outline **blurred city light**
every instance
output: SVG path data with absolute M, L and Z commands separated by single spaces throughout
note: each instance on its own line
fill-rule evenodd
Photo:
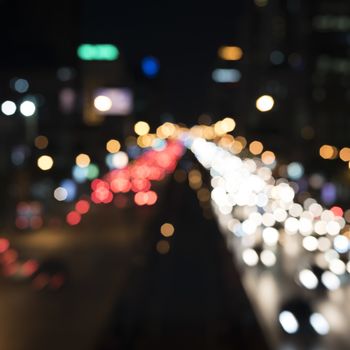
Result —
M 23 116 L 28 117 L 32 116 L 35 114 L 36 110 L 36 106 L 33 101 L 25 100 L 20 105 L 20 111 Z
M 148 77 L 152 78 L 158 75 L 160 68 L 159 62 L 156 58 L 151 56 L 144 57 L 141 63 L 142 72 Z
M 86 200 L 80 200 L 76 203 L 75 207 L 76 211 L 80 214 L 85 214 L 89 211 L 90 207 L 90 203 Z
M 66 189 L 62 187 L 59 187 L 55 189 L 54 194 L 54 198 L 59 201 L 65 201 L 67 199 L 68 193 Z
M 288 175 L 291 179 L 296 180 L 300 179 L 303 175 L 304 173 L 304 169 L 302 165 L 300 163 L 296 162 L 293 162 L 288 165 L 287 170 Z
M 270 59 L 271 63 L 275 65 L 279 65 L 283 63 L 285 59 L 285 55 L 280 51 L 276 50 L 274 51 L 272 51 L 270 55 Z
M 25 161 L 28 156 L 29 156 L 30 152 L 29 148 L 27 146 L 21 145 L 15 146 L 11 153 L 11 159 L 12 163 L 16 166 L 21 166 Z
M 260 259 L 263 264 L 268 267 L 271 267 L 275 265 L 277 260 L 276 256 L 274 252 L 270 250 L 263 250 L 260 255 Z
M 64 87 L 66 88 L 61 89 L 59 93 L 59 104 L 60 108 L 63 113 L 67 114 L 71 113 L 74 109 L 77 95 L 76 94 L 76 93 L 73 88 L 68 87 Z
M 86 154 L 82 154 L 84 153 L 77 155 L 75 162 L 76 160 L 76 165 L 82 168 L 84 168 L 88 167 L 91 161 L 89 156 Z
M 8 116 L 14 115 L 17 109 L 17 108 L 16 104 L 12 101 L 8 101 L 10 100 L 3 102 L 1 105 L 1 109 L 2 113 Z
M 236 61 L 241 59 L 243 55 L 243 52 L 241 48 L 236 46 L 222 46 L 224 47 L 220 47 L 218 51 L 218 55 L 221 59 L 231 61 Z
M 52 167 L 54 163 L 52 157 L 51 157 L 47 155 L 42 155 L 44 156 L 40 156 L 37 161 L 37 164 L 40 169 L 46 171 L 52 168 Z
M 66 219 L 67 223 L 72 226 L 79 224 L 81 220 L 81 216 L 78 212 L 74 211 L 72 211 L 67 214 Z
M 168 254 L 170 250 L 170 243 L 166 240 L 161 240 L 157 242 L 156 247 L 157 252 L 162 255 Z
M 279 316 L 279 321 L 282 327 L 287 333 L 292 334 L 297 332 L 299 328 L 299 324 L 292 312 L 288 311 L 282 311 Z
M 134 130 L 137 135 L 142 136 L 148 134 L 150 130 L 150 127 L 148 123 L 143 121 L 138 121 L 134 126 Z
M 75 165 L 72 170 L 72 175 L 74 179 L 77 183 L 81 183 L 85 182 L 88 176 L 88 167 L 81 167 L 77 165 Z
M 310 317 L 310 323 L 313 328 L 318 334 L 322 335 L 326 335 L 330 330 L 329 324 L 328 323 L 324 316 L 318 313 L 313 313 Z
M 232 132 L 235 128 L 236 127 L 236 123 L 234 119 L 229 117 L 227 117 L 223 119 L 220 126 L 225 132 L 226 133 Z M 238 139 L 239 137 L 235 138 Z
M 241 74 L 239 70 L 235 69 L 218 68 L 214 70 L 212 74 L 212 78 L 215 82 L 222 83 L 234 83 L 239 82 L 241 78 Z
M 77 186 L 75 182 L 73 180 L 69 179 L 65 179 L 60 183 L 60 187 L 64 189 L 65 190 L 67 194 L 65 200 L 69 202 L 74 200 L 77 194 Z
M 322 145 L 319 150 L 319 152 L 320 156 L 324 159 L 334 159 L 337 157 L 338 153 L 338 151 L 336 147 L 329 145 Z
M 242 253 L 242 258 L 245 263 L 249 266 L 256 266 L 259 261 L 259 257 L 255 250 L 250 248 L 249 249 L 245 249 Z
M 120 150 L 121 146 L 119 141 L 117 140 L 112 139 L 108 141 L 106 145 L 106 150 L 110 153 L 116 153 Z
M 274 106 L 274 100 L 271 96 L 267 95 L 263 95 L 256 100 L 256 107 L 259 111 L 264 112 L 270 111 Z
M 338 276 L 332 272 L 328 271 L 326 271 L 322 274 L 321 279 L 321 280 L 323 284 L 327 289 L 331 290 L 335 290 L 339 288 L 341 283 Z
M 14 89 L 19 93 L 23 93 L 27 92 L 29 88 L 29 84 L 27 80 L 25 79 L 16 79 L 14 83 Z
M 318 280 L 316 276 L 312 271 L 308 269 L 305 269 L 301 271 L 300 270 L 299 277 L 300 282 L 305 288 L 310 289 L 316 289 L 316 288 L 318 285 Z
M 264 164 L 268 165 L 272 165 L 275 161 L 275 154 L 271 151 L 264 151 L 261 156 L 261 160 L 262 160 Z
M 114 167 L 119 169 L 127 166 L 129 160 L 128 155 L 124 152 L 120 151 L 114 154 L 113 153 L 112 162 Z
M 133 95 L 132 91 L 128 88 L 98 88 L 93 93 L 94 97 L 94 101 L 95 107 L 102 115 L 106 114 L 107 115 L 128 116 L 132 111 L 133 107 Z
M 62 67 L 57 70 L 57 77 L 60 81 L 65 82 L 69 81 L 69 80 L 73 79 L 73 78 L 75 74 L 74 69 L 69 67 Z
M 336 200 L 337 195 L 337 191 L 335 185 L 332 183 L 325 183 L 322 188 L 321 191 L 321 198 L 323 202 L 327 205 L 329 205 L 333 204 Z
M 342 161 L 349 162 L 350 160 L 350 149 L 349 147 L 345 147 L 341 149 L 339 153 L 339 157 Z
M 139 191 L 138 193 L 137 191 L 134 197 L 134 200 L 137 205 L 142 206 L 146 205 L 150 206 L 155 204 L 157 200 L 158 196 L 157 195 L 154 191 L 142 192 L 144 191 Z
M 98 111 L 105 112 L 109 111 L 112 107 L 112 101 L 109 97 L 101 95 L 99 96 L 97 96 L 94 100 L 94 105 L 95 107 Z
M 259 141 L 252 141 L 249 146 L 249 151 L 254 155 L 258 155 L 262 153 L 263 149 L 263 144 Z
M 165 223 L 161 226 L 160 230 L 161 234 L 165 237 L 169 237 L 173 236 L 175 230 L 173 225 L 169 223 Z
M 118 48 L 114 45 L 110 44 L 81 44 L 77 50 L 77 54 L 80 59 L 86 61 L 112 61 L 117 60 L 119 56 L 119 52 Z
M 35 147 L 41 150 L 47 148 L 48 144 L 48 138 L 46 136 L 40 135 L 36 137 L 34 141 Z
M 99 168 L 96 164 L 90 163 L 88 167 L 87 168 L 87 178 L 88 180 L 92 180 L 98 177 L 100 172 Z
M 14 52 L 2 62 L 2 126 L 0 168 L 4 171 L 2 200 L 5 204 L 1 219 L 4 228 L 9 227 L 8 234 L 28 259 L 31 254 L 41 258 L 57 254 L 72 276 L 62 298 L 58 295 L 51 300 L 86 303 L 77 305 L 83 316 L 76 314 L 74 325 L 87 329 L 81 321 L 95 319 L 99 310 L 87 298 L 75 298 L 88 287 L 107 288 L 111 276 L 119 278 L 114 267 L 130 273 L 119 264 L 137 264 L 136 286 L 150 281 L 161 290 L 156 299 L 151 295 L 150 309 L 164 304 L 163 296 L 174 298 L 174 306 L 190 306 L 167 288 L 174 276 L 183 278 L 184 291 L 198 284 L 196 293 L 185 293 L 191 302 L 205 289 L 209 289 L 208 310 L 225 309 L 227 300 L 217 298 L 243 288 L 243 294 L 234 293 L 239 304 L 248 297 L 264 332 L 272 348 L 349 348 L 349 311 L 346 307 L 350 281 L 350 148 L 348 136 L 348 116 L 350 62 L 348 58 L 350 19 L 345 0 L 327 0 L 309 3 L 298 0 L 254 0 L 248 5 L 222 9 L 218 6 L 208 6 L 208 16 L 197 25 L 183 16 L 180 27 L 161 35 L 149 35 L 146 23 L 155 23 L 146 13 L 130 22 L 126 15 L 135 10 L 126 11 L 117 4 L 108 12 L 103 4 L 96 4 L 97 8 L 111 17 L 91 22 L 94 12 L 84 19 L 89 6 L 64 3 L 51 19 L 65 22 L 61 31 L 26 32 L 21 24 L 26 17 L 39 25 L 50 19 L 43 7 L 39 21 L 32 17 L 36 12 L 18 15 L 12 26 L 4 28 L 13 34 L 11 49 L 4 48 L 3 55 Z M 25 288 L 13 289 L 12 282 L 24 280 L 37 291 L 53 291 L 52 276 L 44 271 L 31 276 L 41 265 L 35 260 L 22 260 L 7 239 L 0 237 L 0 274 L 12 281 L 6 285 L 3 300 L 8 303 L 7 292 L 18 298 Z M 126 304 L 108 329 L 114 332 L 102 338 L 120 343 L 125 341 L 114 328 L 130 316 L 138 320 L 145 312 L 128 301 L 147 301 L 149 288 L 138 288 L 139 295 L 121 295 Z M 252 326 L 238 321 L 246 316 L 252 321 L 248 308 L 242 304 L 236 317 L 238 327 L 229 327 L 221 320 L 210 324 L 228 341 L 258 333 L 253 327 L 237 333 L 230 330 Z M 87 38 L 118 38 L 126 51 L 122 60 L 117 46 L 110 44 L 83 44 L 77 47 L 78 30 Z M 235 281 L 223 270 L 221 253 L 231 253 L 239 280 Z M 40 343 L 33 334 L 14 319 L 13 324 L 26 331 L 15 339 Z M 128 333 L 148 336 L 147 317 Z M 229 38 L 235 38 L 245 50 L 237 46 L 217 46 Z M 152 253 L 172 256 L 156 257 L 163 267 L 153 270 Z M 45 306 L 49 297 L 42 293 L 34 296 Z M 26 117 L 38 114 L 39 118 L 6 118 L 19 112 Z M 139 56 L 154 49 L 164 62 L 152 56 Z M 36 316 L 24 308 L 37 331 Z M 153 325 L 168 319 L 167 309 Z M 61 325 L 65 323 L 52 317 L 55 307 L 46 314 Z M 90 217 L 77 229 L 68 226 L 79 225 L 89 212 Z M 32 310 L 31 292 L 24 299 Z M 224 236 L 212 235 L 216 225 Z M 62 313 L 68 320 L 70 308 L 64 307 Z M 201 310 L 195 299 L 193 314 Z M 159 13 L 152 6 L 150 11 L 159 18 Z M 224 270 L 231 266 L 225 256 Z M 89 119 L 99 125 L 84 125 Z M 223 15 L 216 20 L 215 9 Z M 34 95 L 22 95 L 30 89 Z M 39 303 L 37 314 L 43 316 Z M 97 295 L 93 289 L 88 297 Z M 229 348 L 236 344 L 221 344 Z M 176 14 L 176 5 L 170 12 Z

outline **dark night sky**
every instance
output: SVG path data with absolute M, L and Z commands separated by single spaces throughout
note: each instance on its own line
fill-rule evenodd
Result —
M 182 5 L 178 2 L 154 3 L 140 2 L 136 5 L 131 2 L 118 2 L 107 0 L 98 1 L 94 0 L 84 1 L 83 14 L 83 35 L 94 40 L 106 39 L 111 40 L 118 38 L 125 42 L 128 47 L 146 47 L 168 49 L 175 40 L 180 48 L 189 44 L 197 48 L 227 39 L 231 39 L 235 29 L 236 18 L 240 14 L 241 6 L 239 1 L 230 1 L 205 4 L 203 1 L 200 5 L 193 2 Z
M 10 65 L 13 69 L 27 67 L 33 70 L 48 66 L 55 67 L 75 61 L 75 48 L 79 42 L 112 42 L 118 45 L 132 74 L 144 55 L 153 55 L 159 58 L 161 66 L 161 89 L 166 92 L 163 100 L 165 109 L 171 111 L 178 108 L 179 112 L 200 112 L 202 101 L 206 99 L 211 72 L 217 61 L 217 48 L 224 43 L 233 44 L 237 42 L 237 22 L 242 14 L 243 1 L 224 1 L 206 4 L 202 2 L 171 2 L 161 3 L 102 0 L 88 0 L 79 2 L 68 0 L 53 3 L 41 0 L 26 2 L 15 0 L 0 0 L 0 38 L 4 44 L 0 62 L 3 66 Z
M 221 45 L 227 43 L 236 43 L 237 35 L 237 22 L 242 12 L 242 2 L 237 0 L 212 3 L 202 3 L 190 2 L 184 3 L 174 2 L 160 3 L 140 2 L 136 5 L 130 2 L 121 2 L 89 0 L 84 8 L 82 26 L 82 41 L 115 41 L 125 53 L 129 68 L 137 65 L 143 55 L 154 55 L 160 59 L 161 67 L 162 90 L 166 92 L 163 99 L 164 108 L 180 113 L 199 113 L 205 111 L 211 72 L 217 60 L 217 48 Z

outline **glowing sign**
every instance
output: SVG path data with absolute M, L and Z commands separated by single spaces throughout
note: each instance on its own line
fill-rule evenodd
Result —
M 133 106 L 133 96 L 131 90 L 127 88 L 100 88 L 94 91 L 94 97 L 93 95 L 96 111 L 101 115 L 118 115 L 123 116 L 128 115 L 132 112 Z
M 119 50 L 115 45 L 111 44 L 81 44 L 77 50 L 77 54 L 80 59 L 86 61 L 113 61 L 118 59 L 119 55 Z

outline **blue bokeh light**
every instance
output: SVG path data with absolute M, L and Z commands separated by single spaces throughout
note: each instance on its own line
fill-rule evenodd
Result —
M 141 67 L 144 74 L 145 75 L 148 77 L 154 77 L 158 75 L 160 68 L 159 62 L 156 58 L 151 56 L 144 57 L 141 63 Z
M 67 192 L 67 198 L 64 200 L 69 202 L 74 200 L 77 194 L 77 186 L 75 182 L 73 180 L 69 179 L 65 179 L 60 183 L 60 187 L 63 187 Z

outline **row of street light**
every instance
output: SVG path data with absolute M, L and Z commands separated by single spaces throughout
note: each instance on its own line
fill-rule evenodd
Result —
M 36 112 L 36 106 L 34 102 L 29 100 L 25 100 L 19 104 L 19 110 L 22 115 L 26 117 L 30 117 L 34 115 Z M 16 112 L 18 108 L 15 102 L 14 102 L 10 100 L 6 100 L 8 101 L 4 101 L 1 105 L 1 111 L 4 115 L 9 116 L 13 116 Z

